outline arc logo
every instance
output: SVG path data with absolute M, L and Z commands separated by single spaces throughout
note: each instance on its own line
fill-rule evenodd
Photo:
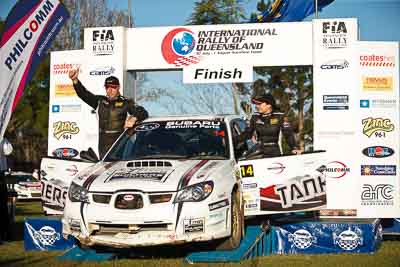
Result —
M 196 41 L 195 34 L 190 30 L 186 28 L 177 28 L 167 33 L 162 42 L 161 46 L 161 50 L 164 60 L 169 64 L 173 64 L 178 67 L 186 66 L 197 63 L 200 61 L 199 57 L 193 55 L 193 51 L 196 45 Z
M 390 119 L 386 118 L 375 118 L 369 117 L 362 120 L 363 128 L 363 134 L 370 138 L 374 133 L 376 137 L 386 137 L 386 132 L 392 132 L 395 128 L 393 123 L 392 123 Z
M 361 195 L 361 199 L 364 200 L 391 200 L 395 197 L 393 196 L 394 190 L 394 186 L 390 184 L 378 184 L 374 186 L 370 184 L 364 184 L 363 186 L 363 190 Z
M 373 146 L 362 149 L 362 152 L 365 156 L 375 158 L 383 158 L 391 156 L 394 154 L 394 150 L 392 148 L 384 146 Z

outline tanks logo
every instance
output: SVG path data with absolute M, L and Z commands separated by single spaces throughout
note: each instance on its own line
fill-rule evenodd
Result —
M 393 56 L 389 56 L 369 54 L 370 55 L 360 55 L 359 59 L 360 61 L 360 66 L 369 67 L 379 67 L 394 68 L 395 66 L 395 57 Z
M 58 148 L 54 150 L 53 150 L 52 154 L 54 157 L 61 158 L 73 158 L 77 156 L 79 154 L 77 150 L 73 148 Z
M 187 66 L 191 64 L 195 64 L 199 62 L 199 57 L 194 55 L 192 53 L 196 45 L 196 41 L 194 33 L 190 30 L 186 28 L 176 28 L 168 33 L 164 38 L 161 45 L 161 51 L 163 56 L 165 60 L 168 64 L 173 64 L 178 67 Z
M 299 229 L 292 234 L 290 233 L 288 236 L 288 241 L 289 243 L 293 243 L 292 246 L 294 245 L 296 247 L 300 249 L 306 249 L 310 247 L 313 243 L 317 243 L 317 241 L 316 237 L 312 236 L 307 230 L 303 229 Z
M 337 233 L 333 233 L 333 236 L 334 244 L 339 246 L 342 249 L 346 251 L 351 251 L 355 249 L 359 246 L 363 244 L 363 240 L 360 232 L 360 236 L 355 232 L 350 230 L 350 227 L 349 229 L 342 232 L 338 235 L 335 234 Z
M 64 140 L 65 139 L 71 139 L 72 137 L 72 135 L 74 135 L 78 134 L 80 130 L 76 122 L 64 121 L 59 121 L 54 123 L 53 124 L 53 135 L 58 141 L 62 136 Z
M 349 100 L 349 95 L 323 95 L 323 109 L 326 110 L 348 110 L 349 108 L 349 104 L 348 106 Z
M 368 147 L 363 149 L 362 152 L 365 156 L 375 158 L 383 158 L 391 156 L 394 154 L 394 150 L 392 148 L 383 146 L 371 146 L 373 147 Z
M 93 30 L 92 35 L 92 40 L 93 42 L 92 47 L 93 55 L 97 56 L 112 55 L 114 54 L 114 42 L 115 40 L 113 32 L 111 29 L 104 29 L 100 30 Z
M 323 70 L 341 70 L 349 67 L 349 63 L 347 60 L 343 59 L 337 59 L 335 60 L 331 60 L 326 62 L 319 67 Z
M 362 77 L 363 85 L 363 90 L 366 91 L 392 91 L 393 87 L 393 77 L 388 76 L 378 77 L 374 77 L 364 76 Z
M 396 165 L 361 165 L 361 175 L 366 176 L 372 175 L 381 176 L 395 176 L 396 174 Z
M 341 21 L 328 21 L 322 23 L 322 44 L 325 48 L 334 49 L 347 47 L 348 38 L 347 34 L 347 30 L 345 22 Z
M 345 164 L 343 162 L 337 161 L 333 161 L 324 166 L 320 169 L 325 172 L 326 172 L 327 177 L 332 178 L 338 179 L 343 177 L 348 173 L 350 172 L 350 168 Z
M 312 177 L 306 174 L 304 177 L 295 177 L 284 183 L 286 184 L 277 184 L 264 188 L 260 188 L 260 194 L 261 210 L 268 211 L 295 211 L 326 206 L 326 185 L 325 176 L 321 175 Z
M 382 137 L 386 137 L 386 132 L 392 132 L 394 129 L 394 124 L 390 122 L 392 121 L 390 119 L 384 118 L 375 118 L 369 117 L 362 120 L 363 130 L 363 134 L 370 138 L 373 134 L 377 137 L 382 138 Z

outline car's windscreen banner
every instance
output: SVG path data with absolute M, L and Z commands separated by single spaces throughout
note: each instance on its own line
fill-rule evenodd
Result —
M 22 95 L 25 87 L 32 78 L 38 65 L 57 34 L 65 22 L 69 15 L 66 9 L 59 1 L 55 0 L 30 1 L 24 0 L 18 2 L 13 8 L 7 18 L 0 43 L 0 102 L 0 140 L 4 134 L 6 128 L 11 116 L 11 114 Z

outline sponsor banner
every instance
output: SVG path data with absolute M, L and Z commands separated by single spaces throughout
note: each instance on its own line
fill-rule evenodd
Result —
M 52 218 L 53 219 L 46 218 L 48 219 L 27 218 L 24 223 L 24 247 L 26 251 L 33 250 L 42 251 L 65 250 L 72 248 L 75 244 L 75 240 L 72 236 L 65 240 L 62 235 L 62 223 L 60 219 Z
M 53 40 L 69 16 L 68 12 L 62 4 L 56 0 L 38 0 L 36 1 L 19 1 L 13 8 L 7 18 L 0 42 L 0 63 L 0 93 L 1 97 L 0 104 L 0 140 L 1 140 L 11 116 L 11 114 L 22 95 L 26 85 L 32 78 L 47 49 L 49 48 Z
M 285 156 L 277 158 L 271 158 L 243 161 L 239 161 L 241 176 L 243 180 L 243 196 L 245 203 L 245 216 L 268 214 L 274 214 L 312 210 L 318 210 L 326 207 L 326 183 L 327 169 L 325 165 L 325 152 L 321 152 L 292 156 Z M 345 173 L 347 170 L 339 170 Z
M 325 163 L 327 188 L 327 209 L 353 209 L 357 207 L 357 201 L 352 197 L 357 189 L 357 177 L 359 173 L 353 170 L 358 170 L 359 166 L 357 160 L 359 150 L 351 149 L 355 143 L 358 128 L 354 119 L 357 114 L 359 105 L 356 87 L 358 83 L 357 70 L 357 56 L 354 48 L 358 35 L 357 19 L 318 19 L 313 21 L 313 73 L 314 89 L 313 93 L 314 105 L 314 150 L 327 150 L 327 159 Z
M 369 218 L 395 218 L 400 216 L 399 185 L 400 178 L 398 171 L 400 159 L 398 155 L 400 150 L 399 131 L 399 73 L 398 67 L 399 61 L 399 44 L 395 42 L 358 42 L 357 47 L 359 73 L 358 82 L 359 94 L 359 130 L 357 136 L 359 145 L 357 149 L 360 153 L 359 166 L 360 175 L 358 181 L 358 216 Z
M 274 239 L 271 243 L 275 244 L 272 250 L 274 254 L 309 254 L 332 253 L 373 253 L 378 249 L 382 240 L 382 231 L 378 219 L 369 223 L 360 223 L 356 221 L 344 222 L 340 223 L 334 222 L 308 221 L 300 223 L 296 222 L 283 224 L 281 223 L 277 226 L 272 227 L 272 235 Z
M 194 69 L 198 63 L 207 66 L 218 66 L 223 62 L 235 62 L 235 66 L 273 66 L 312 65 L 312 22 L 296 22 L 296 23 L 252 24 L 218 25 L 186 26 L 149 28 L 131 28 L 126 30 L 127 42 L 127 59 L 135 59 L 126 61 L 126 69 L 131 70 L 176 69 L 192 66 Z M 101 40 L 100 36 L 96 36 L 96 40 Z M 145 54 L 141 51 L 152 51 Z M 285 51 L 283 54 L 276 51 Z M 108 46 L 103 45 L 106 50 Z M 140 42 L 137 40 L 145 40 Z
M 214 65 L 206 66 L 199 64 L 187 67 L 183 69 L 183 83 L 231 83 L 238 82 L 242 83 L 253 82 L 253 66 L 234 65 L 236 66 L 228 65 L 225 66 L 221 65 Z

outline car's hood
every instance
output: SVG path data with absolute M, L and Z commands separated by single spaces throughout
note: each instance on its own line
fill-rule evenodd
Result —
M 85 171 L 85 174 L 79 174 L 75 180 L 92 192 L 114 192 L 120 190 L 139 190 L 145 192 L 155 192 L 176 191 L 184 187 L 204 181 L 211 177 L 221 168 L 227 164 L 231 164 L 229 160 L 139 160 L 135 161 L 129 161 L 111 162 L 100 163 Z

